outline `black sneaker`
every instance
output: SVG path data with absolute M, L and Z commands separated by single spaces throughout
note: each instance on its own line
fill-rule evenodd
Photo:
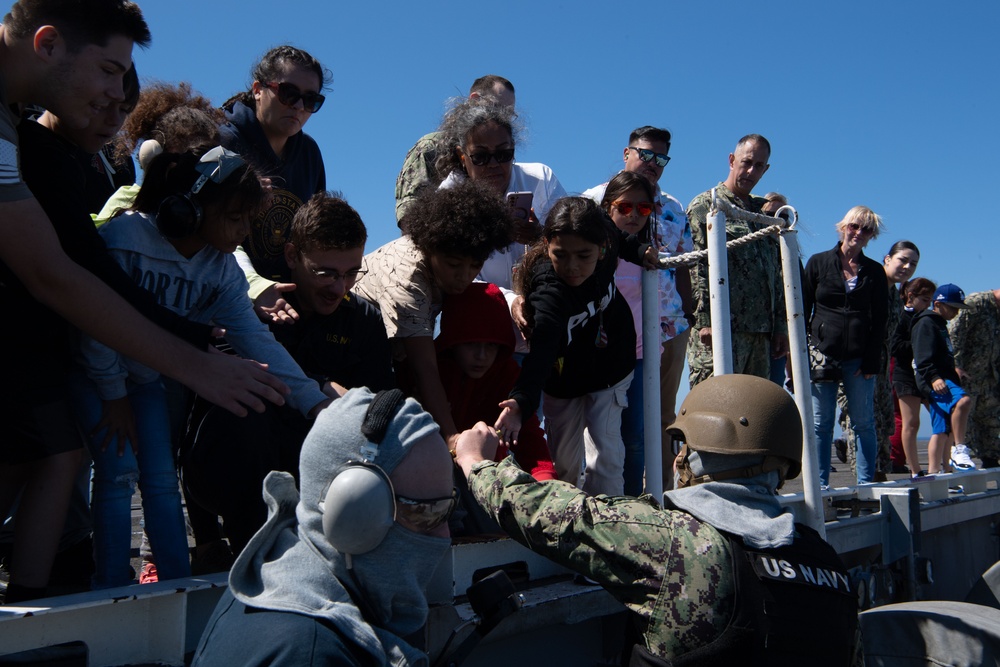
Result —
M 842 438 L 834 439 L 834 444 L 836 451 L 838 460 L 842 463 L 847 463 L 847 444 L 846 439 Z

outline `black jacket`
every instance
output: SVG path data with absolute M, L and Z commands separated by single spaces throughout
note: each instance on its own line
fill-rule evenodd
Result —
M 859 257 L 859 269 L 856 288 L 848 293 L 845 287 L 838 244 L 833 249 L 813 255 L 806 264 L 803 288 L 805 312 L 809 326 L 810 342 L 827 356 L 842 362 L 860 357 L 862 374 L 877 375 L 882 369 L 881 357 L 888 314 L 888 286 L 884 270 L 880 264 L 868 258 L 862 253 Z
M 578 287 L 569 286 L 557 277 L 550 260 L 539 261 L 532 270 L 531 290 L 525 299 L 534 319 L 529 353 L 524 359 L 520 376 L 510 396 L 517 401 L 524 416 L 537 411 L 542 391 L 559 398 L 573 398 L 611 387 L 621 381 L 635 368 L 636 334 L 629 305 L 615 287 L 614 276 L 619 256 L 633 263 L 641 263 L 640 253 L 644 246 L 636 235 L 628 236 L 611 226 L 608 248 L 604 257 L 599 260 L 594 274 Z M 602 328 L 606 344 L 602 347 L 597 344 Z
M 946 320 L 931 308 L 916 315 L 913 319 L 910 334 L 913 356 L 913 366 L 918 389 L 926 396 L 933 393 L 932 384 L 937 379 L 952 380 L 957 386 L 961 383 L 955 367 L 952 345 L 948 332 Z
M 896 327 L 890 336 L 890 354 L 896 361 L 892 373 L 892 382 L 910 382 L 914 381 L 913 358 L 913 350 L 911 342 L 911 331 L 913 320 L 917 313 L 912 310 L 904 308 Z
M 235 102 L 225 110 L 228 123 L 219 129 L 223 146 L 245 156 L 262 175 L 272 179 L 271 205 L 253 221 L 251 234 L 244 242 L 243 247 L 258 274 L 273 281 L 285 268 L 283 250 L 289 236 L 291 221 L 296 210 L 313 195 L 326 190 L 326 175 L 321 153 L 317 144 L 310 136 L 301 131 L 288 139 L 281 158 L 275 154 L 252 109 L 239 102 Z

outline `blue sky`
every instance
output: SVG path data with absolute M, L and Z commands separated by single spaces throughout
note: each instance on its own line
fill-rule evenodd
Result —
M 771 166 L 755 192 L 784 192 L 800 213 L 800 245 L 805 256 L 830 248 L 837 241 L 832 227 L 853 205 L 865 204 L 884 217 L 886 232 L 869 244 L 868 255 L 880 260 L 892 242 L 907 237 L 923 251 L 917 275 L 960 285 L 967 293 L 1000 287 L 996 263 L 1000 138 L 994 126 L 1000 107 L 999 3 L 991 1 L 914 2 L 765 0 L 754 2 L 624 2 L 512 0 L 496 5 L 438 0 L 422 2 L 322 2 L 318 0 L 139 0 L 154 34 L 152 47 L 135 55 L 140 78 L 191 82 L 196 89 L 220 103 L 249 84 L 249 68 L 266 49 L 287 42 L 308 50 L 334 73 L 326 105 L 305 127 L 322 148 L 330 188 L 340 190 L 363 217 L 369 229 L 369 250 L 395 238 L 394 182 L 406 152 L 419 137 L 437 127 L 449 98 L 466 95 L 473 79 L 488 72 L 507 76 L 516 86 L 519 112 L 528 129 L 517 159 L 549 164 L 569 192 L 578 192 L 606 180 L 618 170 L 630 130 L 650 123 L 673 132 L 672 157 L 660 184 L 684 204 L 726 177 L 728 155 L 739 137 L 755 131 L 772 143 Z
M 249 68 L 264 50 L 287 41 L 309 51 L 334 73 L 327 104 L 305 127 L 322 148 L 330 187 L 342 191 L 368 224 L 371 249 L 396 237 L 393 184 L 406 152 L 416 139 L 437 126 L 448 98 L 466 94 L 473 78 L 486 73 L 502 74 L 514 82 L 527 132 L 517 159 L 548 163 L 569 192 L 580 192 L 616 172 L 630 130 L 645 123 L 669 128 L 675 137 L 661 185 L 685 204 L 727 176 L 727 156 L 740 136 L 758 131 L 772 142 L 771 168 L 757 187 L 758 195 L 774 189 L 787 194 L 801 215 L 800 243 L 806 256 L 834 245 L 833 225 L 855 204 L 866 204 L 884 217 L 887 231 L 869 245 L 869 254 L 879 260 L 893 241 L 908 237 L 923 251 L 918 275 L 959 284 L 967 293 L 1000 286 L 995 263 L 994 195 L 1000 175 L 1000 139 L 993 126 L 998 113 L 1000 3 L 979 1 L 889 3 L 876 1 L 622 2 L 515 0 L 491 6 L 468 2 L 321 2 L 317 0 L 139 0 L 154 34 L 152 48 L 135 53 L 140 77 L 189 82 L 218 103 L 249 83 Z

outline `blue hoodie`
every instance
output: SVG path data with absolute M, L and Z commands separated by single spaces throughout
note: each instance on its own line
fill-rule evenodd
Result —
M 277 280 L 284 268 L 283 248 L 288 239 L 290 226 L 295 211 L 313 195 L 326 190 L 326 175 L 321 153 L 317 143 L 308 135 L 301 131 L 288 139 L 282 158 L 276 155 L 256 117 L 254 109 L 236 101 L 226 110 L 227 124 L 220 128 L 222 146 L 243 155 L 262 175 L 272 180 L 272 203 L 253 223 L 252 232 L 242 247 L 250 258 L 258 274 L 268 279 Z

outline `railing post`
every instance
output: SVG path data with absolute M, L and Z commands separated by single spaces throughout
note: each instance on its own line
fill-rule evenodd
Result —
M 707 219 L 707 241 L 710 296 L 710 312 L 712 324 L 712 341 L 713 375 L 733 374 L 733 368 L 728 261 L 726 242 L 726 222 L 725 215 L 718 206 L 716 189 L 712 190 L 712 203 Z M 699 332 L 693 331 L 691 335 L 697 336 Z

